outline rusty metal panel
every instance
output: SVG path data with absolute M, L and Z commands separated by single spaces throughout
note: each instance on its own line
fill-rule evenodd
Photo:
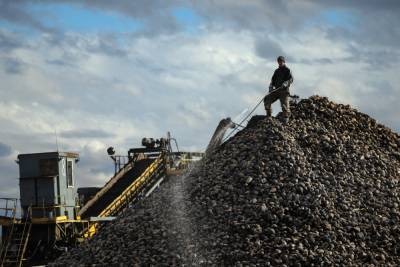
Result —
M 40 176 L 54 176 L 58 175 L 58 159 L 54 158 L 50 159 L 40 159 L 39 162 Z

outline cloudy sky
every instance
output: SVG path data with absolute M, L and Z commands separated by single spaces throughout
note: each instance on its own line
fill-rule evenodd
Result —
M 59 150 L 79 152 L 81 157 L 78 173 L 79 186 L 98 186 L 104 184 L 113 171 L 113 165 L 106 153 L 106 148 L 111 145 L 121 154 L 138 145 L 142 137 L 162 137 L 170 130 L 183 150 L 203 150 L 219 120 L 229 116 L 238 120 L 241 113 L 253 107 L 265 92 L 271 75 L 276 66 L 275 60 L 278 55 L 284 55 L 296 79 L 291 91 L 304 98 L 314 94 L 320 94 L 338 102 L 352 105 L 393 129 L 399 132 L 400 68 L 400 1 L 394 0 L 313 1 L 299 0 L 278 1 L 256 0 L 243 1 L 235 0 L 170 1 L 160 0 L 132 1 L 82 0 L 0 0 L 0 196 L 18 196 L 18 165 L 14 162 L 18 154 L 57 150 L 55 134 L 57 132 Z M 262 114 L 263 110 L 258 108 L 257 113 Z

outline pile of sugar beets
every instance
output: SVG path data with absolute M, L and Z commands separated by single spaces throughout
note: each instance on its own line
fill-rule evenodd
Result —
M 179 238 L 179 227 L 173 226 L 167 217 L 175 212 L 167 197 L 177 178 L 170 180 L 148 199 L 119 218 L 92 240 L 58 259 L 57 264 L 120 263 L 144 265 L 165 265 L 267 266 L 372 265 L 400 265 L 400 139 L 398 135 L 368 116 L 346 105 L 336 104 L 323 97 L 314 96 L 303 100 L 293 106 L 291 120 L 286 124 L 278 118 L 253 117 L 248 126 L 218 148 L 212 155 L 201 162 L 197 169 L 184 179 L 184 214 L 188 219 L 187 238 Z

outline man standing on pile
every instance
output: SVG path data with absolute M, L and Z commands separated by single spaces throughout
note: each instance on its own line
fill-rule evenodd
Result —
M 280 101 L 285 121 L 287 122 L 290 116 L 290 108 L 289 99 L 290 95 L 289 90 L 291 83 L 293 83 L 293 77 L 289 68 L 285 64 L 285 58 L 282 56 L 278 56 L 277 60 L 279 67 L 275 71 L 272 77 L 271 82 L 269 86 L 269 93 L 264 99 L 264 104 L 267 115 L 267 117 L 271 117 L 272 113 L 271 105 L 279 99 Z

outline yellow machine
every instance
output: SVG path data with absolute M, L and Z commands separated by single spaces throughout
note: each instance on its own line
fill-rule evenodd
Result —
M 151 193 L 165 179 L 170 175 L 178 175 L 187 170 L 190 165 L 203 157 L 203 153 L 172 152 L 171 141 L 177 141 L 168 134 L 167 138 L 161 138 L 157 140 L 150 138 L 143 138 L 142 143 L 143 147 L 130 149 L 127 156 L 117 156 L 111 146 L 107 151 L 115 164 L 115 174 L 103 187 L 89 194 L 78 196 L 75 184 L 75 171 L 76 165 L 79 161 L 79 155 L 75 153 L 63 152 L 53 152 L 29 154 L 22 154 L 17 157 L 20 170 L 20 200 L 8 198 L 0 199 L 0 224 L 2 228 L 2 240 L 0 250 L 0 266 L 17 266 L 47 263 L 69 248 L 91 237 L 101 230 L 102 225 L 112 220 L 128 207 L 136 203 Z

